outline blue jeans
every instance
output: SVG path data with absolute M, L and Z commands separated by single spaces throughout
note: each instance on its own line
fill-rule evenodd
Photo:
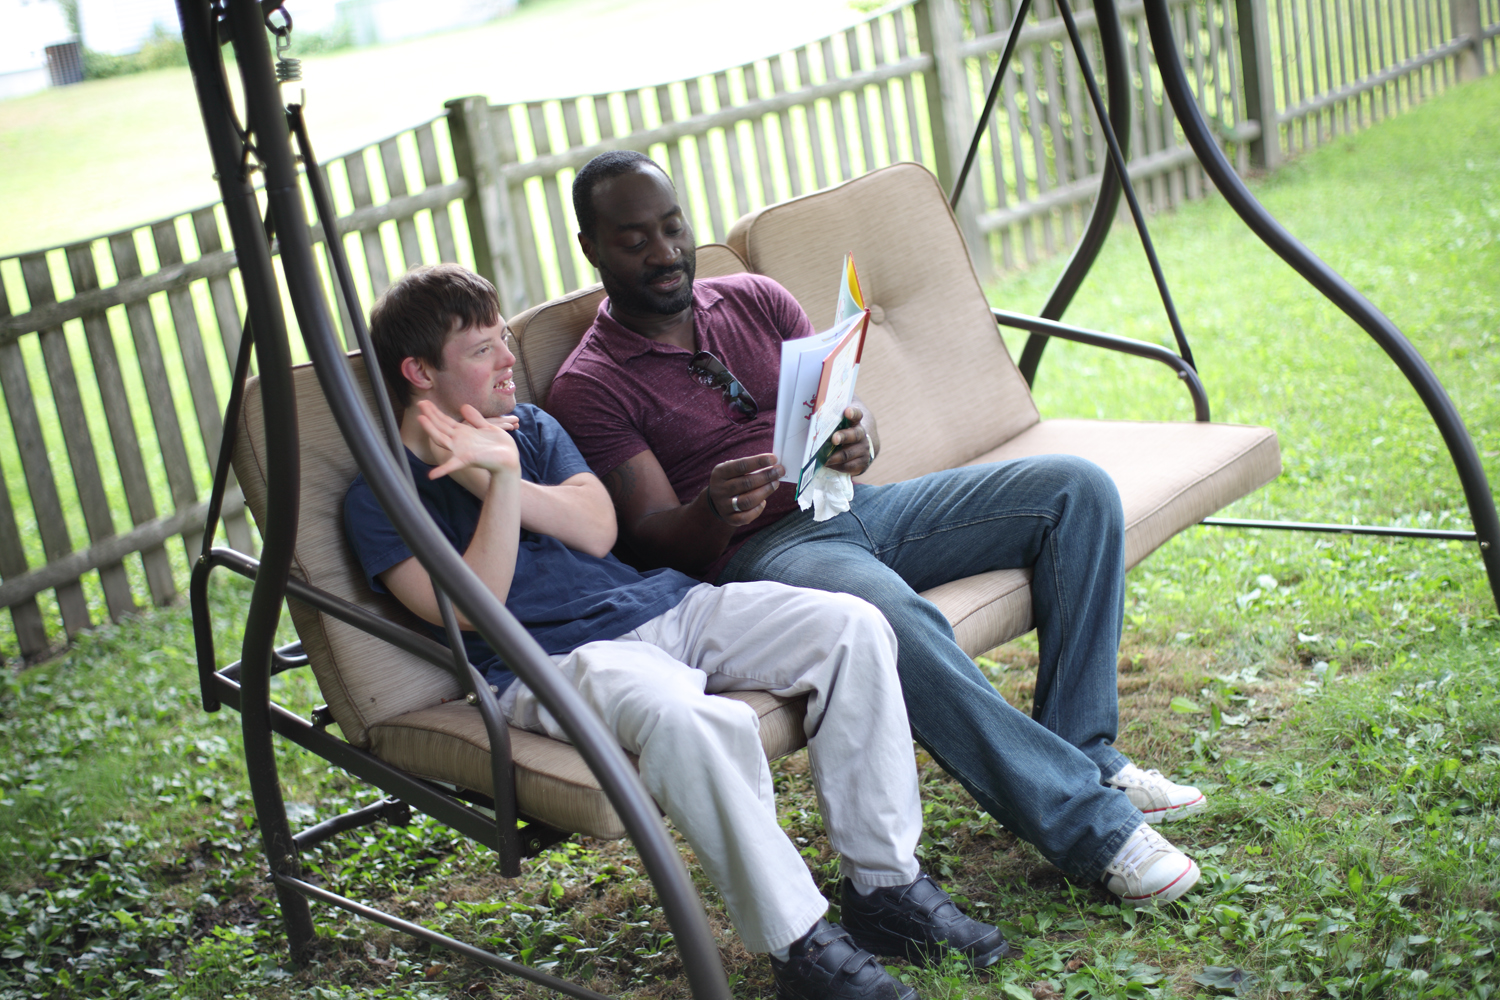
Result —
M 1144 818 L 1123 792 L 1101 785 L 1127 762 L 1112 746 L 1117 733 L 1116 667 L 1123 609 L 1123 512 L 1113 480 L 1096 465 L 1073 456 L 1051 455 L 946 471 L 902 483 L 857 487 L 850 511 L 818 524 L 809 511 L 796 511 L 751 537 L 720 574 L 717 583 L 763 579 L 858 595 L 882 610 L 898 637 L 898 669 L 915 738 L 990 814 L 1067 873 L 1096 880 Z M 978 573 L 1019 566 L 1033 568 L 1031 588 L 1040 655 L 1031 719 L 1003 699 L 956 642 L 947 618 L 917 592 Z

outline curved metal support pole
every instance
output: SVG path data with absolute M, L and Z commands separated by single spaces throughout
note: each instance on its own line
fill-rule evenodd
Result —
M 1015 11 L 1005 47 L 998 63 L 984 107 L 975 128 L 966 157 L 949 198 L 949 209 L 956 211 L 960 198 L 978 151 L 982 137 L 991 116 L 1001 90 L 1006 73 L 1024 23 L 1030 9 L 1031 0 L 1021 0 Z
M 289 125 L 297 141 L 315 210 L 323 229 L 325 245 L 332 263 L 334 272 L 376 399 L 381 425 L 393 454 L 401 455 L 404 449 L 398 424 L 379 369 L 343 242 L 337 226 L 337 216 L 324 170 L 313 151 L 301 105 L 292 104 L 287 109 Z
M 287 290 L 316 373 L 344 439 L 393 524 L 437 584 L 455 601 L 479 632 L 563 725 L 571 741 L 598 779 L 625 826 L 660 897 L 694 997 L 728 1000 L 728 984 L 707 919 L 683 864 L 650 797 L 616 741 L 575 690 L 562 679 L 543 650 L 466 565 L 410 491 L 409 482 L 370 421 L 335 334 L 321 286 L 267 38 L 256 0 L 229 0 L 228 9 L 258 156 L 266 172 L 266 194 L 276 219 Z M 492 692 L 482 683 L 476 693 L 483 712 L 498 712 Z M 267 398 L 269 451 L 283 450 L 287 437 L 270 439 L 270 415 L 275 404 Z M 242 268 L 251 244 L 242 243 L 236 229 Z M 288 363 L 273 381 L 290 383 Z M 257 591 L 272 567 L 263 562 L 267 571 L 257 578 Z M 180 8 L 193 0 L 178 0 Z
M 1182 68 L 1165 0 L 1144 0 L 1145 12 L 1164 88 L 1188 140 L 1213 183 L 1252 231 L 1306 280 L 1358 324 L 1385 351 L 1418 394 L 1441 433 L 1461 481 L 1496 604 L 1500 610 L 1500 521 L 1477 450 L 1458 412 L 1430 366 L 1394 323 L 1331 267 L 1290 234 L 1252 195 L 1215 142 L 1196 104 Z M 1266 141 L 1277 141 L 1274 123 L 1265 123 Z
M 1179 379 L 1184 382 L 1193 404 L 1196 422 L 1210 422 L 1210 409 L 1205 390 L 1195 369 L 1174 353 L 1159 345 L 1060 323 L 1056 321 L 992 308 L 992 313 L 998 324 L 1047 336 L 1053 336 L 1160 362 L 1173 369 Z
M 1057 320 L 1062 317 L 1095 261 L 1109 234 L 1117 212 L 1123 187 L 1111 160 L 1106 159 L 1101 175 L 1100 185 L 1086 229 L 1040 313 L 1043 319 Z M 1126 38 L 1113 0 L 1095 0 L 1096 23 L 1104 58 L 1104 69 L 1109 102 L 1109 119 L 1128 162 L 1132 104 L 1130 97 L 1131 76 L 1126 53 Z M 1024 346 L 1018 366 L 1028 385 L 1033 385 L 1036 371 L 1047 343 L 1046 334 L 1033 332 Z
M 613 1000 L 607 996 L 501 957 L 492 953 L 357 902 L 300 879 L 273 874 L 277 886 L 292 889 L 419 939 L 448 948 L 482 964 L 508 974 L 531 981 L 578 1000 Z
M 297 141 L 315 208 L 324 233 L 324 240 L 376 402 L 376 409 L 390 450 L 400 463 L 406 452 L 353 282 L 352 274 L 337 225 L 337 217 L 322 168 L 313 151 L 300 104 L 287 107 L 288 125 Z M 504 877 L 519 876 L 521 849 L 513 790 L 513 767 L 509 730 L 497 713 L 480 708 L 489 743 L 498 839 L 495 845 Z M 478 704 L 477 690 L 487 683 L 468 660 L 452 606 L 440 587 L 434 587 L 447 634 L 450 653 L 448 665 L 473 703 Z
M 269 685 L 275 633 L 292 559 L 298 517 L 300 464 L 297 446 L 297 419 L 290 377 L 291 355 L 266 236 L 245 164 L 244 143 L 233 120 L 233 107 L 218 48 L 214 11 L 209 4 L 179 0 L 178 9 L 210 148 L 216 164 L 222 197 L 234 236 L 262 380 L 267 439 L 291 442 L 291 446 L 275 449 L 267 457 L 267 476 L 279 485 L 268 498 L 260 564 L 267 570 L 257 576 L 247 617 L 242 650 L 242 728 L 246 766 L 265 853 L 273 872 L 300 878 L 301 871 L 279 784 L 269 713 Z M 301 963 L 315 934 L 306 898 L 280 885 L 277 892 L 294 962 Z M 276 130 L 275 122 L 258 121 L 251 115 L 251 126 L 259 135 Z M 257 5 L 254 30 L 265 42 Z
M 1116 172 L 1121 178 L 1125 197 L 1180 355 L 1190 365 L 1196 366 L 1149 232 L 1142 209 L 1128 174 L 1128 162 L 1107 115 L 1107 111 L 1072 11 L 1070 0 L 1056 0 L 1058 10 L 1062 18 L 1079 63 L 1080 72 L 1090 96 Z

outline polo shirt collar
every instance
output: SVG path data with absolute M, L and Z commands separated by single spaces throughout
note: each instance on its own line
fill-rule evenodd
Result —
M 637 357 L 650 353 L 670 354 L 677 353 L 679 349 L 668 345 L 663 345 L 626 327 L 613 317 L 608 308 L 610 300 L 607 296 L 601 301 L 597 311 L 594 327 L 594 334 L 603 348 L 616 363 L 622 364 Z M 699 279 L 695 279 L 693 287 L 693 308 L 696 328 L 701 331 L 698 318 L 722 302 L 722 295 Z

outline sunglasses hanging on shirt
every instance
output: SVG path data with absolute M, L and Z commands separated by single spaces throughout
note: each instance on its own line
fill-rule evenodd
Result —
M 716 356 L 707 351 L 700 351 L 689 361 L 689 370 L 707 387 L 722 389 L 725 402 L 744 419 L 752 419 L 759 413 L 759 407 L 753 397 Z

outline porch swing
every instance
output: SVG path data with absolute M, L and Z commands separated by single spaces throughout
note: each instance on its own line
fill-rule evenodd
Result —
M 266 858 L 295 962 L 305 959 L 314 934 L 308 898 L 333 905 L 569 996 L 598 999 L 602 994 L 365 905 L 305 878 L 298 854 L 336 834 L 384 819 L 399 824 L 414 807 L 497 852 L 502 875 L 517 876 L 521 860 L 575 833 L 631 839 L 660 898 L 693 997 L 728 998 L 728 984 L 703 910 L 680 858 L 630 762 L 529 635 L 466 567 L 417 502 L 382 380 L 367 369 L 372 353 L 328 194 L 297 105 L 282 107 L 278 71 L 265 32 L 291 28 L 276 0 L 177 0 L 183 35 L 241 271 L 249 313 L 191 596 L 204 709 L 228 705 L 241 712 L 247 770 Z M 1088 229 L 1040 318 L 989 309 L 942 189 L 922 167 L 903 163 L 747 216 L 734 226 L 725 245 L 699 248 L 700 276 L 750 269 L 778 279 L 823 324 L 830 305 L 819 301 L 825 259 L 853 249 L 876 301 L 860 388 L 876 410 L 895 411 L 902 381 L 936 372 L 974 384 L 992 411 L 979 423 L 951 424 L 970 390 L 957 385 L 925 427 L 886 423 L 877 481 L 892 481 L 959 464 L 1055 450 L 1091 456 L 1115 476 L 1127 509 L 1127 563 L 1134 564 L 1176 532 L 1194 523 L 1370 532 L 1342 526 L 1206 520 L 1210 514 L 1275 477 L 1280 466 L 1274 431 L 1209 422 L 1209 406 L 1124 169 L 1129 102 L 1105 110 L 1066 0 L 1058 0 L 1111 150 Z M 1500 525 L 1471 441 L 1435 376 L 1390 322 L 1276 224 L 1245 190 L 1213 141 L 1182 74 L 1164 0 L 1146 0 L 1147 17 L 1169 98 L 1203 167 L 1253 230 L 1382 344 L 1427 403 L 1459 468 L 1477 532 L 1399 531 L 1408 536 L 1478 539 L 1500 605 Z M 1027 390 L 1047 339 L 1056 336 L 1156 360 L 1170 367 L 1193 399 L 1196 421 L 1179 425 L 1041 420 Z M 1122 192 L 1132 206 L 1179 350 L 1061 324 L 1060 316 L 1101 248 Z M 340 500 L 359 471 L 435 583 L 449 644 L 433 642 L 399 604 L 371 593 L 343 539 Z M 925 594 L 946 613 L 966 651 L 980 654 L 1032 628 L 1027 573 L 1003 570 L 947 584 Z M 385 799 L 293 834 L 280 794 L 273 734 L 279 734 L 381 790 Z M 591 319 L 603 292 L 596 285 L 511 318 L 518 342 L 517 399 L 545 406 L 552 377 Z M 488 685 L 463 655 L 454 604 L 568 731 L 571 746 L 506 726 Z M 255 580 L 239 661 L 217 666 L 207 582 L 217 567 Z M 321 285 L 292 146 L 295 138 L 360 357 L 340 346 Z M 264 539 L 260 560 L 212 544 L 230 458 Z M 801 703 L 752 694 L 767 754 L 773 758 L 802 746 Z M 270 676 L 303 665 L 312 668 L 328 704 L 304 720 L 270 700 Z M 1113 0 L 1095 0 L 1110 94 L 1125 93 L 1124 37 Z M 274 232 L 290 300 L 312 362 L 294 367 L 271 252 Z M 236 118 L 221 50 L 232 43 L 245 92 L 246 128 Z M 997 322 L 1032 333 L 1018 369 L 995 332 Z M 299 641 L 278 650 L 274 638 L 283 600 L 289 604 Z M 264 173 L 268 209 L 263 222 L 250 176 L 252 155 Z M 1029 5 L 1022 0 L 995 80 L 1001 79 Z M 969 433 L 934 446 L 931 431 L 955 426 Z M 252 332 L 260 377 L 247 379 Z

